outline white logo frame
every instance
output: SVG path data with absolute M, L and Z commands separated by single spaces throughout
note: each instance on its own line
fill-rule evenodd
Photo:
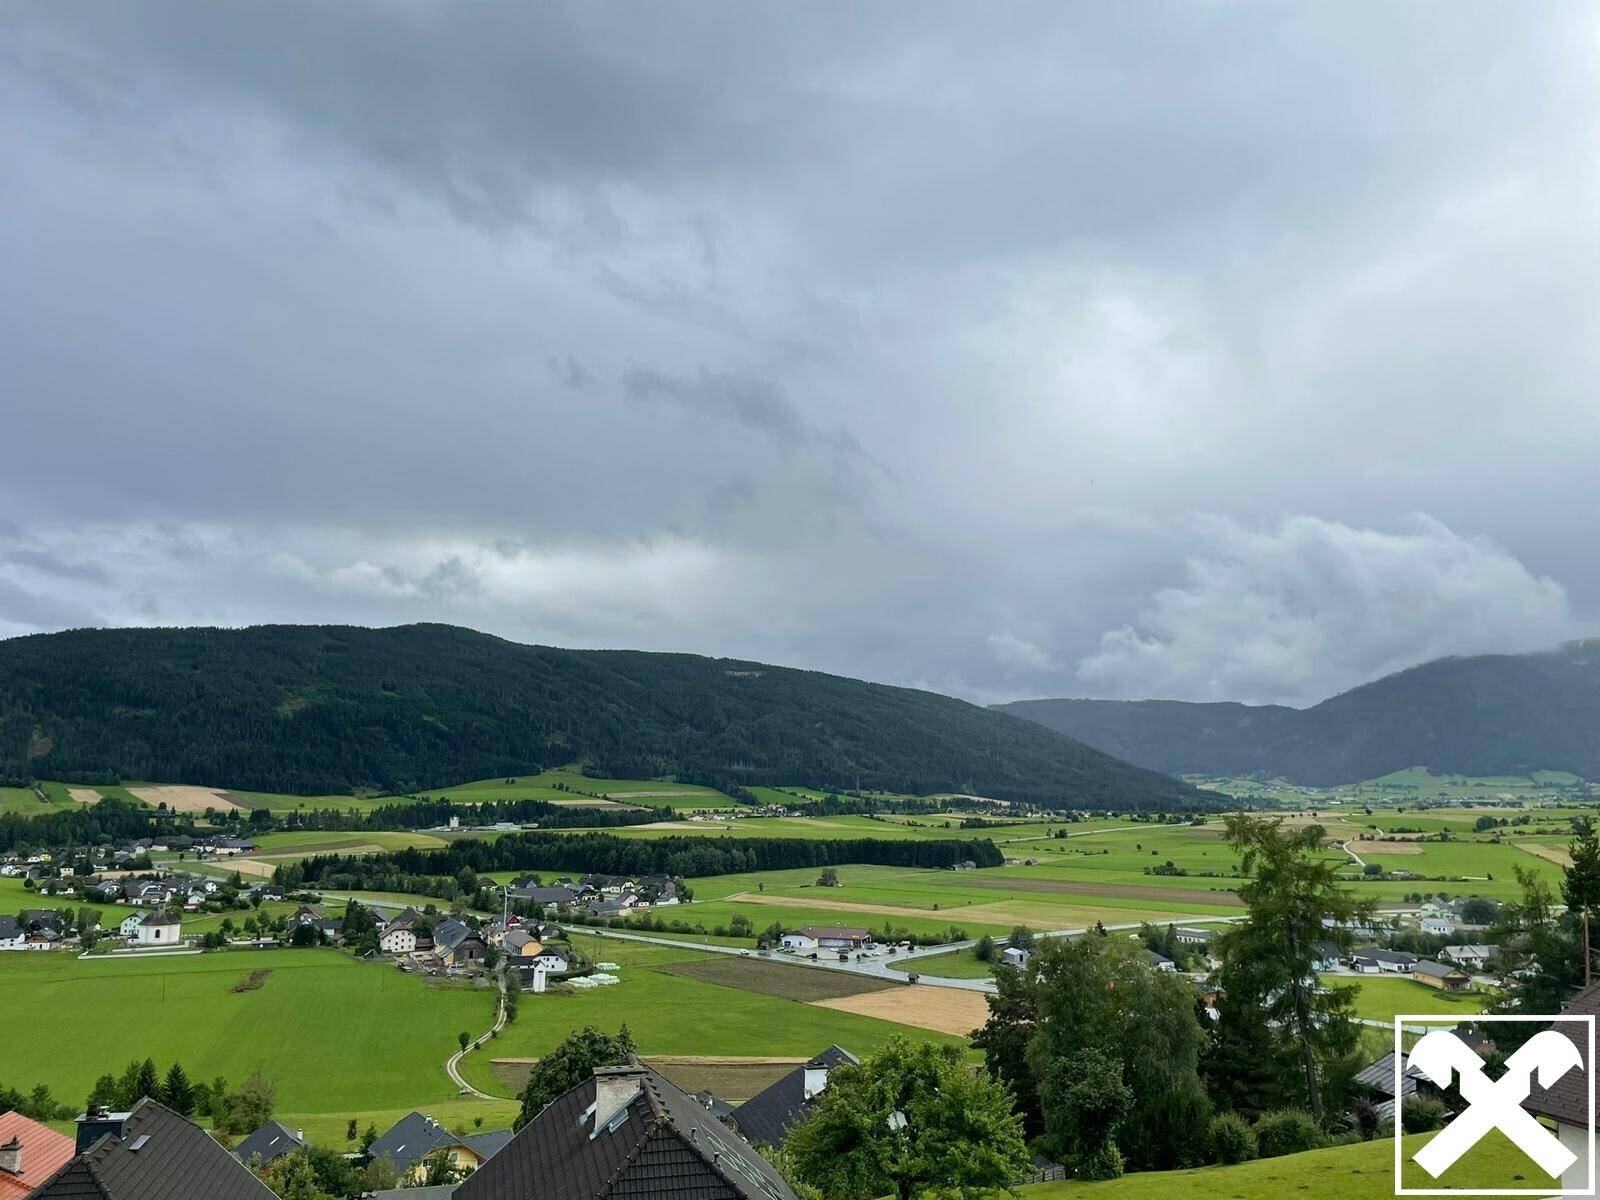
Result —
M 1537 1197 L 1596 1196 L 1596 1120 L 1595 1015 L 1480 1015 L 1460 1016 L 1433 1014 L 1397 1014 L 1394 1018 L 1394 1086 L 1395 1106 L 1394 1195 L 1399 1196 L 1508 1196 Z M 1407 1188 L 1401 1183 L 1404 1163 L 1401 1086 L 1406 1062 L 1402 1036 L 1408 1026 L 1435 1025 L 1449 1027 L 1483 1022 L 1564 1023 L 1582 1025 L 1586 1032 L 1585 1073 L 1587 1077 L 1588 1116 L 1587 1124 L 1588 1186 L 1582 1189 L 1538 1187 L 1534 1188 Z

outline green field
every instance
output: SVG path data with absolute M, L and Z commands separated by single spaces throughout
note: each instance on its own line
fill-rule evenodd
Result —
M 992 962 L 983 962 L 974 957 L 971 948 L 930 955 L 887 964 L 889 969 L 907 974 L 914 973 L 930 978 L 986 979 L 993 976 L 994 966 Z
M 810 1057 L 835 1042 L 860 1055 L 873 1051 L 898 1033 L 963 1045 L 960 1039 L 865 1016 L 697 978 L 661 968 L 702 962 L 721 957 L 677 947 L 653 946 L 580 934 L 573 936 L 574 946 L 594 961 L 618 963 L 619 984 L 572 994 L 524 995 L 520 1003 L 518 1020 L 486 1049 L 468 1056 L 463 1072 L 474 1085 L 491 1094 L 511 1095 L 511 1088 L 491 1066 L 494 1058 L 535 1058 L 552 1048 L 573 1029 L 589 1023 L 611 1031 L 626 1022 L 642 1055 L 745 1057 Z M 808 970 L 762 963 L 772 969 L 794 972 L 795 987 L 811 995 Z M 710 967 L 726 979 L 730 968 Z
M 539 800 L 565 804 L 614 803 L 687 811 L 739 807 L 735 800 L 712 788 L 666 781 L 591 778 L 573 770 L 553 770 L 534 776 L 506 777 L 469 782 L 423 793 L 430 798 L 451 800 L 458 803 L 479 803 L 492 800 Z
M 65 953 L 0 955 L 0 1013 L 13 1031 L 25 1023 L 29 1036 L 9 1038 L 0 1079 L 25 1090 L 43 1081 L 68 1104 L 79 1104 L 99 1074 L 119 1072 L 130 1059 L 152 1057 L 163 1069 L 176 1058 L 196 1080 L 222 1075 L 237 1084 L 257 1065 L 278 1084 L 278 1109 L 295 1113 L 351 1114 L 448 1100 L 456 1094 L 442 1068 L 461 1030 L 480 1032 L 492 1024 L 493 994 L 456 985 L 432 986 L 387 966 L 365 965 L 331 950 L 275 950 L 133 960 L 97 956 L 82 960 Z M 260 989 L 236 994 L 232 988 L 258 967 L 272 971 Z
M 1309 1200 L 1389 1200 L 1394 1194 L 1394 1141 L 1383 1139 L 1230 1166 L 1132 1174 L 1121 1179 L 1096 1183 L 1072 1182 L 1035 1185 L 1021 1190 L 1026 1200 L 1280 1200 L 1301 1194 Z M 1534 1189 L 1559 1186 L 1495 1129 L 1437 1181 L 1426 1176 L 1408 1159 L 1434 1135 L 1424 1134 L 1405 1137 L 1402 1150 L 1406 1160 L 1403 1181 L 1405 1187 Z
M 1458 1015 L 1465 1019 L 1482 1011 L 1490 997 L 1482 992 L 1472 992 L 1460 995 L 1447 993 L 1406 977 L 1392 976 L 1379 976 L 1324 975 L 1321 981 L 1330 986 L 1356 986 L 1355 1013 L 1360 1017 L 1390 1022 L 1397 1014 L 1427 1014 Z

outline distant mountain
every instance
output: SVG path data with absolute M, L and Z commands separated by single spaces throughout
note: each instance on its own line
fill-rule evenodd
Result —
M 1034 723 L 936 694 L 750 662 L 638 651 L 577 651 L 522 645 L 457 627 L 415 625 L 383 629 L 337 626 L 87 630 L 0 640 L 0 776 L 94 781 L 105 776 L 302 794 L 343 793 L 362 786 L 399 793 L 582 761 L 602 776 L 681 779 L 715 786 L 794 785 L 917 793 L 963 792 L 1050 805 L 1118 808 L 1204 805 L 1208 796 L 1180 781 L 1132 766 Z
M 1561 770 L 1600 780 L 1600 639 L 1589 639 L 1541 653 L 1444 658 L 1395 673 L 1302 710 L 1278 706 L 1163 701 L 1035 700 L 997 706 L 1000 711 L 1028 718 L 1131 762 L 1163 772 L 1222 775 L 1262 772 L 1305 784 L 1323 786 L 1365 780 L 1414 766 L 1467 775 L 1516 775 L 1539 769 Z

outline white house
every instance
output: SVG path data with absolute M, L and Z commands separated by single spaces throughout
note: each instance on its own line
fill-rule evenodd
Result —
M 136 913 L 124 917 L 119 926 L 119 933 L 126 938 L 136 938 L 138 928 L 143 922 L 148 914 Z
M 26 934 L 22 926 L 17 922 L 16 918 L 8 915 L 0 915 L 0 951 L 23 951 L 28 948 Z
M 1425 934 L 1440 936 L 1447 936 L 1455 932 L 1455 923 L 1453 919 L 1446 917 L 1423 917 L 1419 923 L 1420 931 Z
M 1020 969 L 1026 967 L 1031 956 L 1031 950 L 1021 947 L 1006 947 L 1002 953 L 1002 961 L 1007 965 Z
M 1441 953 L 1440 957 L 1468 970 L 1485 970 L 1497 951 L 1496 947 L 1489 945 L 1474 944 L 1446 946 Z
M 380 935 L 379 944 L 382 951 L 389 954 L 409 954 L 415 951 L 417 946 L 417 938 L 414 925 L 421 916 L 413 909 L 407 908 L 385 927 Z
M 874 944 L 870 930 L 856 928 L 807 926 L 793 932 L 782 935 L 780 945 L 784 950 L 805 951 L 820 949 L 854 949 Z
M 137 944 L 144 946 L 173 946 L 181 943 L 181 918 L 162 912 L 155 912 L 147 915 L 136 928 L 135 937 Z

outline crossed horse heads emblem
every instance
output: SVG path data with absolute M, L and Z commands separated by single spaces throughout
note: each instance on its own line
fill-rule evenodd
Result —
M 1453 1072 L 1459 1077 L 1459 1091 L 1469 1106 L 1414 1156 L 1414 1160 L 1436 1179 L 1490 1131 L 1497 1127 L 1549 1175 L 1557 1178 L 1576 1161 L 1576 1156 L 1520 1105 L 1528 1098 L 1535 1073 L 1541 1086 L 1548 1088 L 1572 1069 L 1583 1067 L 1580 1051 L 1570 1039 L 1551 1029 L 1538 1033 L 1507 1058 L 1505 1073 L 1496 1081 L 1485 1076 L 1483 1060 L 1449 1030 L 1434 1030 L 1421 1038 L 1409 1055 L 1408 1064 L 1441 1088 L 1448 1088 Z

